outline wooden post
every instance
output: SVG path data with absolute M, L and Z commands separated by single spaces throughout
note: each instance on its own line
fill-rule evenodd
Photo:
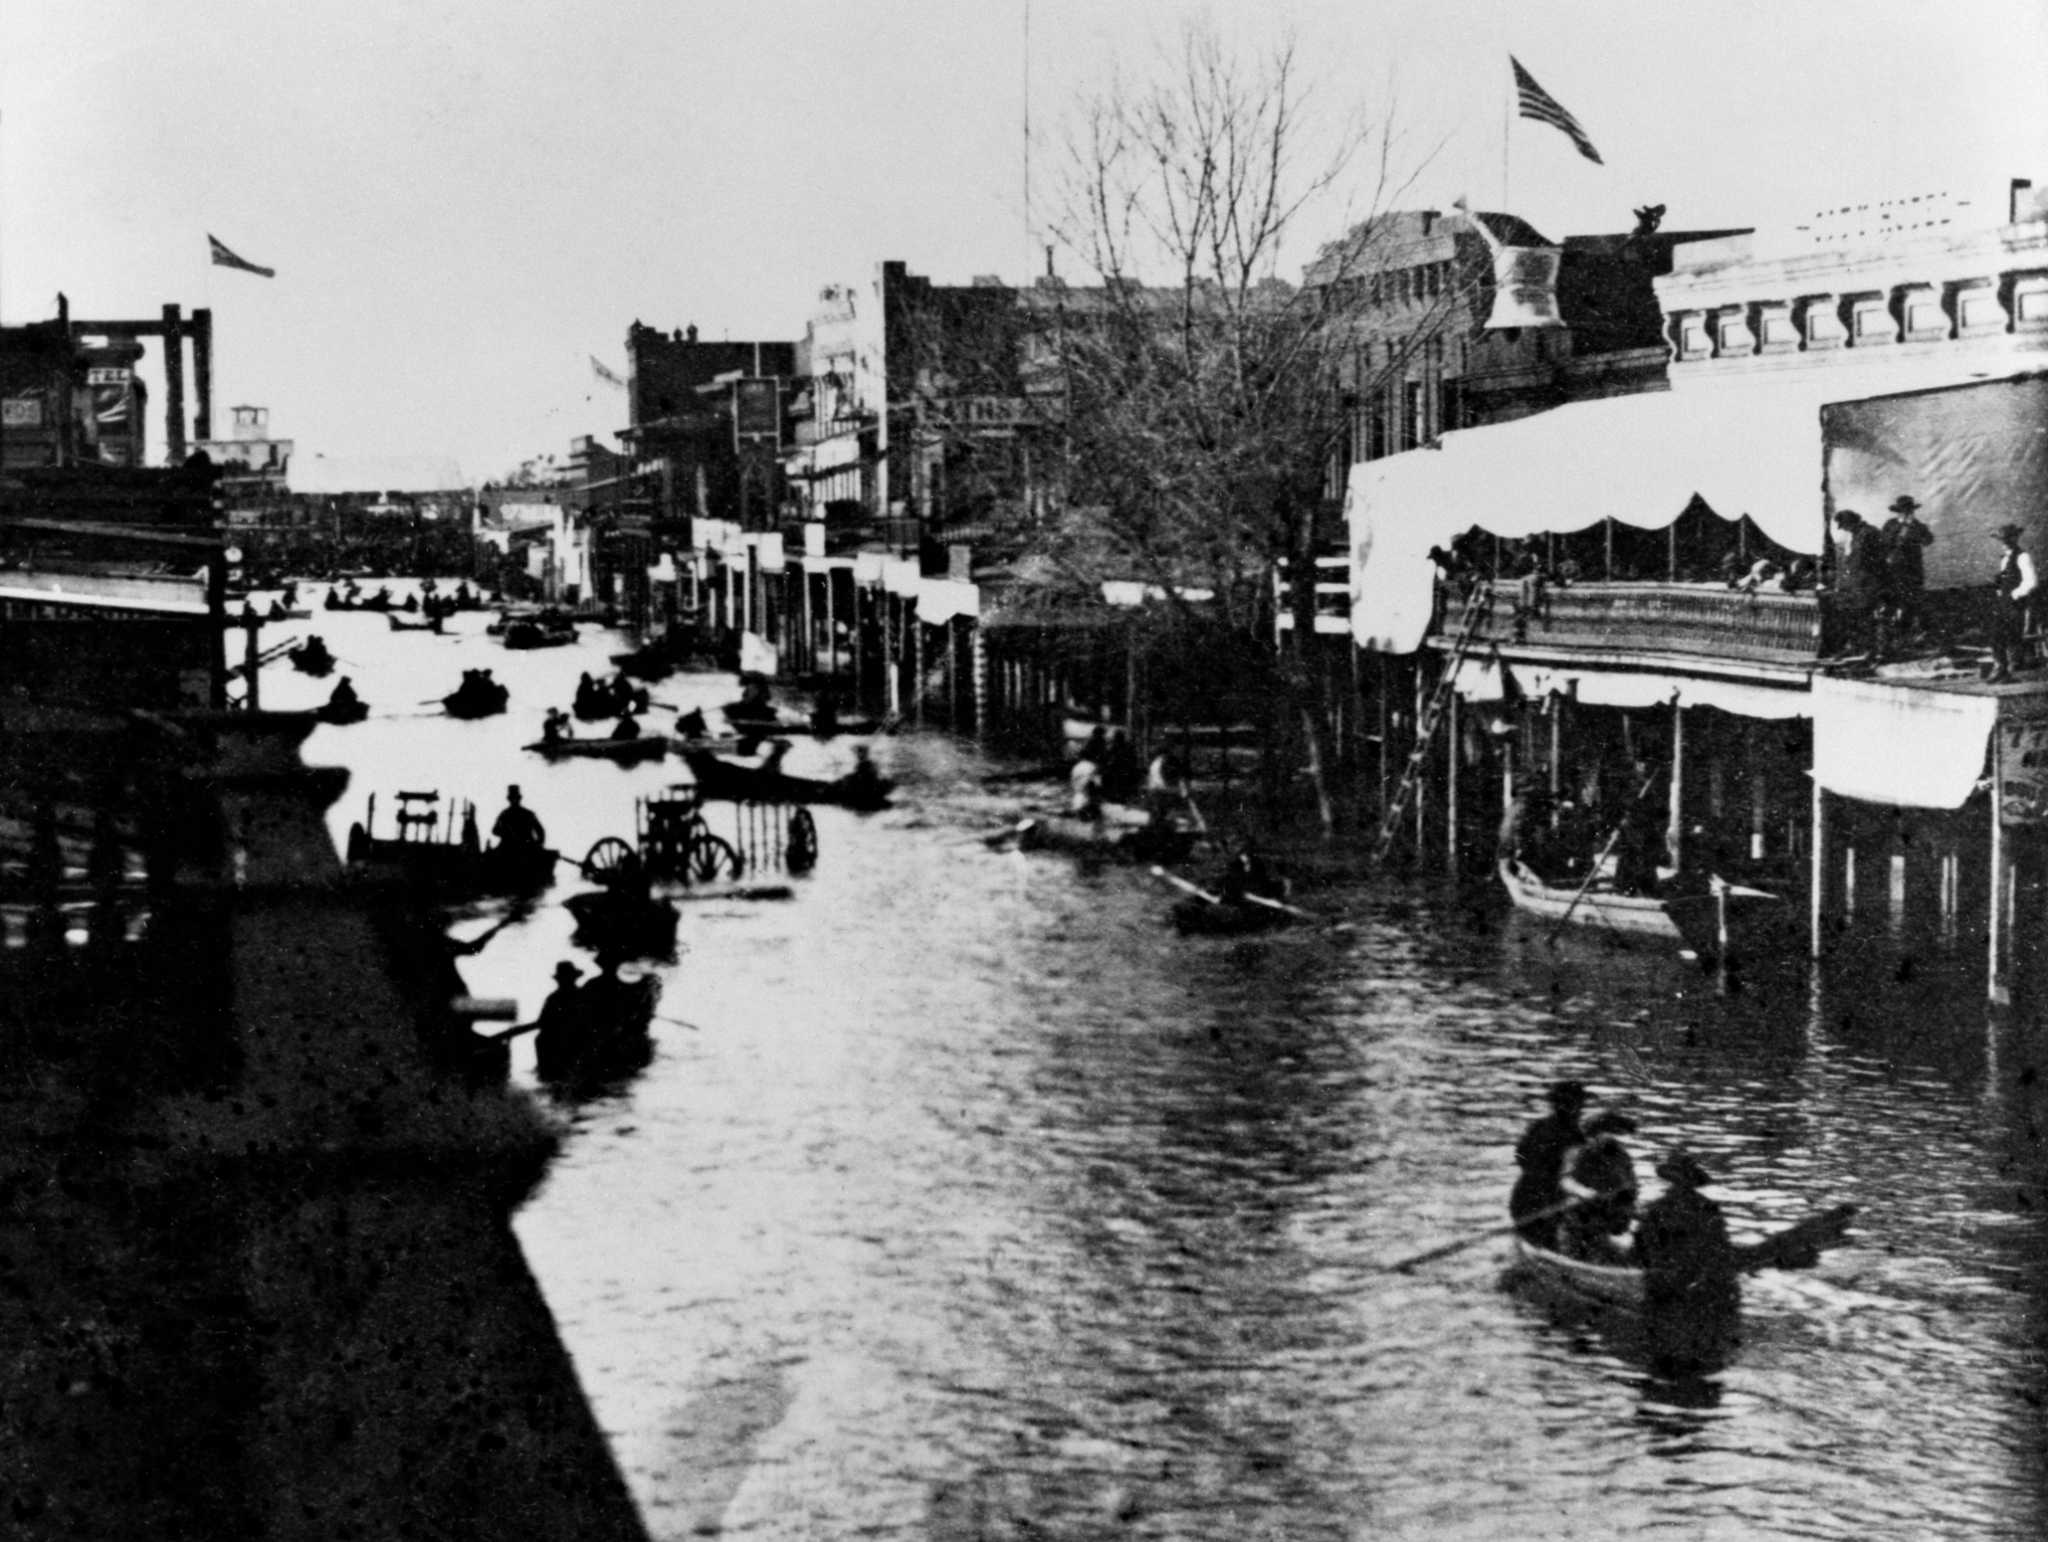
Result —
M 2003 826 L 2003 761 L 2000 725 L 1995 721 L 1991 738 L 1990 840 L 1987 981 L 1987 997 L 1995 1002 L 2004 1000 L 2004 934 L 2007 918 L 2007 859 Z
M 1685 709 L 1675 700 L 1672 706 L 1673 720 L 1671 770 L 1667 812 L 1667 847 L 1674 861 L 1681 860 L 1680 854 L 1686 849 L 1685 840 L 1683 785 L 1685 750 Z
M 1812 785 L 1812 818 L 1810 908 L 1810 955 L 1816 959 L 1822 957 L 1824 944 L 1823 919 L 1827 864 L 1830 858 L 1827 836 L 1827 818 L 1826 795 L 1817 778 Z
M 244 700 L 245 709 L 252 712 L 260 710 L 260 667 L 259 627 L 255 620 L 244 621 L 245 641 L 245 672 L 247 681 Z
M 1446 736 L 1447 772 L 1446 793 L 1446 871 L 1455 876 L 1459 870 L 1460 809 L 1462 746 L 1462 702 L 1454 687 L 1447 701 Z

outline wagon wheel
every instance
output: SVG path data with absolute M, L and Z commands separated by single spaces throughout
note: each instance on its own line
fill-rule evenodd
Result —
M 614 881 L 635 855 L 632 847 L 619 837 L 605 837 L 596 842 L 585 856 L 581 865 L 584 876 L 594 882 L 608 884 Z
M 742 866 L 739 856 L 731 844 L 722 838 L 701 830 L 691 841 L 686 854 L 685 875 L 693 882 L 707 882 L 721 877 L 738 877 Z
M 819 853 L 818 837 L 814 817 L 807 807 L 797 806 L 789 817 L 785 855 L 785 865 L 791 873 L 809 872 L 816 864 Z

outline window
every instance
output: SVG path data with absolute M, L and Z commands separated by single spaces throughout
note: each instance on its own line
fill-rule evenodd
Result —
M 1404 406 L 1403 417 L 1403 449 L 1414 448 L 1423 444 L 1426 436 L 1426 417 L 1424 387 L 1421 382 L 1406 382 L 1403 387 Z

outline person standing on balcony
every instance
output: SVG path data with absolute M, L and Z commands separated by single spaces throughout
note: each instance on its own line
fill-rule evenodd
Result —
M 1900 495 L 1888 507 L 1894 517 L 1887 521 L 1881 532 L 1889 591 L 1888 600 L 1894 638 L 1903 639 L 1920 633 L 1925 586 L 1923 550 L 1933 542 L 1934 534 L 1917 516 L 1919 505 L 1911 495 Z
M 1833 599 L 1839 634 L 1834 643 L 1837 658 L 1868 656 L 1882 652 L 1879 614 L 1884 588 L 1882 554 L 1875 530 L 1853 509 L 1841 509 L 1835 516 L 1837 555 Z
M 1994 683 L 2010 679 L 2022 647 L 2033 596 L 2038 587 L 2037 571 L 2031 555 L 2021 548 L 2022 526 L 2009 522 L 1994 532 L 2004 546 L 1993 586 L 1990 634 L 1993 667 L 1986 678 Z

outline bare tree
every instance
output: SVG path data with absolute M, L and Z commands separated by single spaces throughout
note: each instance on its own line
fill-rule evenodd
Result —
M 1358 396 L 1406 367 L 1406 352 L 1446 325 L 1471 288 L 1465 271 L 1418 300 L 1404 344 L 1368 360 L 1358 345 L 1359 322 L 1393 243 L 1388 215 L 1427 155 L 1407 166 L 1391 103 L 1378 115 L 1327 112 L 1306 82 L 1293 43 L 1249 63 L 1198 24 L 1147 83 L 1118 82 L 1079 109 L 1054 228 L 1060 241 L 1099 281 L 1088 287 L 1026 291 L 1035 331 L 1056 350 L 1062 377 L 1066 516 L 1040 543 L 1048 555 L 1093 577 L 1138 578 L 1158 588 L 1168 621 L 1216 623 L 1265 666 L 1301 737 L 1326 830 L 1335 825 L 1328 785 L 1330 717 L 1311 655 L 1315 617 L 1315 559 L 1337 517 L 1332 470 L 1345 464 Z M 1273 648 L 1276 581 L 1284 569 L 1296 647 L 1282 654 Z M 1289 284 L 1281 271 L 1314 255 L 1313 283 Z

